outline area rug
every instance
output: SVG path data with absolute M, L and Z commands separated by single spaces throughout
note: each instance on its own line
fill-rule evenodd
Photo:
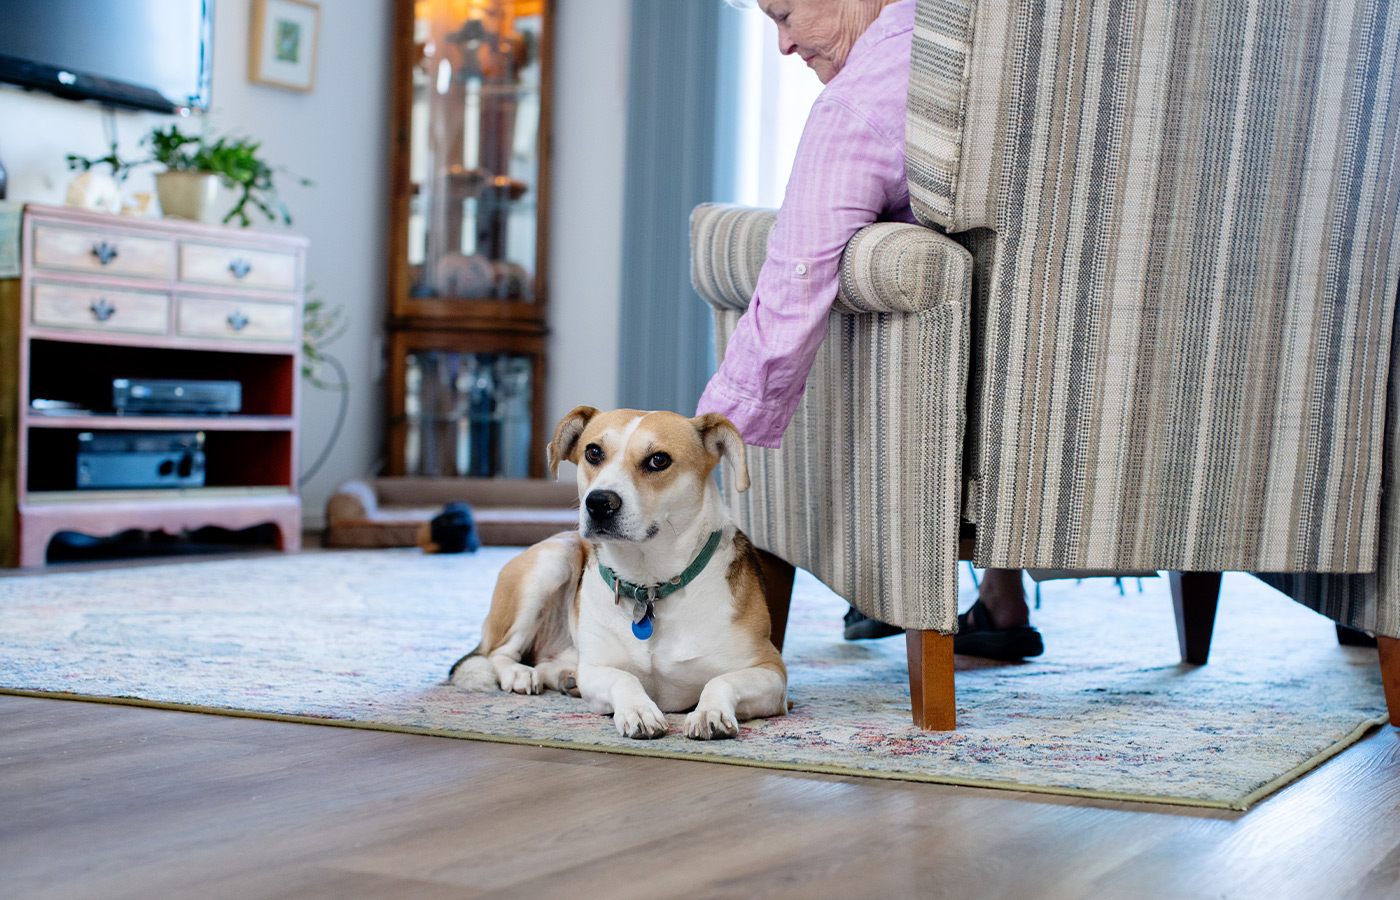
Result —
M 306 553 L 0 578 L 0 687 L 5 691 L 590 750 L 651 755 L 809 771 L 1242 809 L 1299 776 L 1386 720 L 1376 651 L 1338 646 L 1332 624 L 1246 575 L 1226 576 L 1209 665 L 1180 664 L 1166 579 L 1047 581 L 1034 620 L 1045 635 L 1046 654 L 1031 662 L 1001 665 L 957 658 L 958 730 L 922 733 L 911 726 L 903 638 L 854 643 L 841 640 L 842 601 L 807 573 L 798 573 L 785 657 L 790 670 L 790 715 L 745 723 L 736 740 L 701 743 L 678 734 L 682 715 L 670 716 L 672 734 L 653 742 L 628 741 L 575 697 L 466 693 L 443 682 L 450 663 L 475 645 L 497 571 L 516 550 L 491 547 L 469 555 L 425 555 L 415 549 Z

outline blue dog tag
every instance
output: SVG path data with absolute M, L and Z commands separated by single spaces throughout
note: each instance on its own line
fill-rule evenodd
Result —
M 651 614 L 649 613 L 639 621 L 632 622 L 632 629 L 635 636 L 641 640 L 646 640 L 653 634 L 653 620 Z

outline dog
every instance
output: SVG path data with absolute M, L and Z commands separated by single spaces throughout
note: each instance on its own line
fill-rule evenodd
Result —
M 546 452 L 550 471 L 557 480 L 560 460 L 576 463 L 580 499 L 579 528 L 542 540 L 508 562 L 500 572 L 479 645 L 451 667 L 449 682 L 464 688 L 534 694 L 551 689 L 583 697 L 592 713 L 612 716 L 619 735 L 639 739 L 661 738 L 669 731 L 665 713 L 691 710 L 682 723 L 686 737 L 701 740 L 736 738 L 740 720 L 781 715 L 787 711 L 785 665 L 772 641 L 760 561 L 748 538 L 734 524 L 711 474 L 723 459 L 729 461 L 739 491 L 749 486 L 742 438 L 732 422 L 716 412 L 689 419 L 675 413 L 623 409 L 607 412 L 580 405 L 560 421 Z

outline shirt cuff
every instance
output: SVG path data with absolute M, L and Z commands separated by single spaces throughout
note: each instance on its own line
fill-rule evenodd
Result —
M 722 375 L 717 374 L 710 381 L 698 403 L 697 416 L 709 412 L 717 412 L 723 414 L 736 426 L 747 445 L 775 449 L 780 448 L 782 435 L 791 419 L 791 415 L 737 395 L 723 383 Z

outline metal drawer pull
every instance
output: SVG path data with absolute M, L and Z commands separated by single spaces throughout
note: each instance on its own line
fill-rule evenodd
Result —
M 118 253 L 116 247 L 104 241 L 94 244 L 91 251 L 98 259 L 101 265 L 105 266 L 113 259 L 117 257 Z
M 90 304 L 90 310 L 98 322 L 106 322 L 116 311 L 116 307 L 104 298 L 100 298 Z
M 229 268 L 236 279 L 242 279 L 250 272 L 252 267 L 250 262 L 242 258 L 236 258 L 230 262 Z
M 236 332 L 243 330 L 249 322 L 248 317 L 241 311 L 236 311 L 227 316 L 227 321 L 230 327 Z

